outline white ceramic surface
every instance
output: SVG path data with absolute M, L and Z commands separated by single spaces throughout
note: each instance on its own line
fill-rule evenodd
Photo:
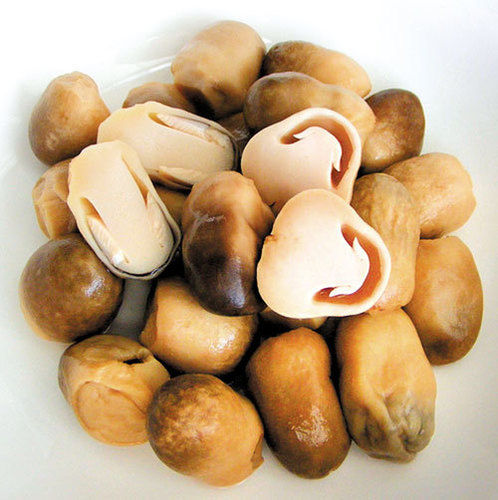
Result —
M 498 125 L 498 21 L 496 0 L 422 1 L 411 4 L 391 0 L 372 2 L 319 2 L 311 0 L 297 4 L 256 0 L 246 3 L 224 1 L 171 3 L 148 0 L 111 2 L 89 0 L 85 3 L 52 1 L 34 3 L 21 1 L 9 5 L 2 15 L 0 30 L 2 69 L 0 84 L 0 261 L 0 329 L 2 352 L 0 367 L 0 499 L 71 499 L 248 498 L 414 498 L 496 498 L 498 489 L 498 405 L 497 401 L 498 371 L 496 254 Z M 18 307 L 17 282 L 26 260 L 45 240 L 36 223 L 31 202 L 31 188 L 45 169 L 32 155 L 27 139 L 27 126 L 30 110 L 51 78 L 76 69 L 88 73 L 98 82 L 111 109 L 117 108 L 132 85 L 153 78 L 168 79 L 167 56 L 175 53 L 188 38 L 209 22 L 226 18 L 239 19 L 252 25 L 268 40 L 304 39 L 343 51 L 359 61 L 371 75 L 375 91 L 396 87 L 410 89 L 420 97 L 425 109 L 427 124 L 424 152 L 439 151 L 454 154 L 466 165 L 473 178 L 478 207 L 468 224 L 457 233 L 473 251 L 482 278 L 485 296 L 485 314 L 481 334 L 473 350 L 460 362 L 436 369 L 438 391 L 435 435 L 430 445 L 411 464 L 399 465 L 369 458 L 354 445 L 341 468 L 323 480 L 307 481 L 292 475 L 278 464 L 266 447 L 264 465 L 243 484 L 224 490 L 209 488 L 169 470 L 158 461 L 148 445 L 116 449 L 93 440 L 83 432 L 57 387 L 57 363 L 65 346 L 41 340 L 28 330 Z M 128 334 L 138 326 L 129 323 Z

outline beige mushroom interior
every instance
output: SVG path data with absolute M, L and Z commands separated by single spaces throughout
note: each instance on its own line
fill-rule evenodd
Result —
M 358 216 L 351 207 L 335 194 L 327 190 L 313 189 L 298 194 L 287 203 L 277 217 L 271 235 L 266 238 L 257 271 L 258 289 L 264 301 L 278 314 L 292 318 L 304 318 L 318 316 L 343 316 L 361 313 L 369 309 L 381 295 L 386 286 L 390 270 L 390 259 L 388 251 L 379 235 Z
M 231 135 L 219 124 L 183 110 L 166 106 L 156 102 L 149 102 L 116 111 L 99 126 L 98 142 L 120 140 L 132 146 L 138 154 L 144 167 L 153 180 L 178 189 L 187 189 L 216 171 L 233 169 L 236 159 L 236 150 Z
M 340 114 L 324 108 L 310 108 L 295 114 L 284 120 L 262 130 L 250 140 L 243 152 L 241 164 L 243 175 L 253 179 L 265 202 L 277 213 L 291 197 L 305 189 L 320 188 L 331 190 L 349 202 L 351 198 L 353 186 L 361 161 L 361 140 L 354 126 Z
M 131 147 L 119 140 L 88 147 L 70 163 L 68 204 L 76 219 L 80 232 L 99 257 L 115 274 L 125 277 L 150 278 L 158 274 L 171 259 L 180 240 L 180 230 L 157 194 L 137 155 Z

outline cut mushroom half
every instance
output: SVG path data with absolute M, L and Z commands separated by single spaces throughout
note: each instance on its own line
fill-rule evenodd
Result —
M 152 279 L 161 273 L 171 260 L 180 242 L 181 234 L 177 224 L 161 200 L 142 165 L 136 152 L 128 145 L 120 141 L 114 141 L 88 147 L 72 160 L 69 169 L 69 189 L 68 204 L 75 217 L 80 232 L 97 255 L 114 274 L 123 278 Z
M 391 265 L 388 250 L 377 232 L 363 221 L 345 201 L 331 191 L 320 189 L 311 189 L 294 196 L 283 208 L 276 219 L 271 234 L 265 240 L 257 270 L 258 290 L 266 304 L 278 314 L 291 318 L 306 318 L 320 316 L 346 316 L 359 314 L 371 308 L 382 294 L 387 284 Z
M 192 185 L 215 172 L 234 168 L 237 161 L 237 149 L 233 138 L 230 133 L 217 123 L 178 108 L 171 107 L 155 102 L 149 102 L 116 111 L 99 126 L 98 143 L 119 140 L 131 145 L 138 154 L 145 169 L 153 180 L 175 189 L 190 189 Z
M 310 108 L 297 113 L 281 121 L 262 130 L 251 139 L 244 150 L 241 161 L 242 173 L 253 180 L 264 201 L 277 213 L 288 200 L 300 192 L 308 189 L 319 188 L 331 190 L 349 203 L 351 199 L 353 187 L 361 161 L 361 139 L 355 127 L 341 114 L 325 108 Z

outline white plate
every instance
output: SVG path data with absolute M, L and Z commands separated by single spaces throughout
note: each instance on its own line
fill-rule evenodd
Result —
M 486 498 L 496 496 L 498 462 L 497 345 L 496 210 L 498 94 L 497 21 L 495 2 L 460 1 L 451 3 L 419 1 L 410 6 L 398 1 L 340 3 L 324 8 L 322 3 L 308 0 L 292 8 L 288 1 L 238 3 L 194 1 L 176 5 L 155 1 L 109 3 L 89 1 L 81 4 L 54 1 L 13 3 L 0 33 L 3 63 L 0 110 L 0 262 L 2 273 L 0 284 L 0 324 L 3 354 L 0 365 L 0 498 L 51 498 L 160 499 L 173 495 L 180 498 L 307 498 L 327 496 L 334 498 Z M 399 465 L 369 458 L 354 445 L 342 467 L 323 480 L 307 481 L 290 474 L 275 461 L 268 449 L 264 449 L 265 463 L 244 484 L 225 490 L 212 489 L 171 471 L 158 461 L 148 445 L 116 449 L 93 440 L 82 431 L 57 386 L 57 363 L 64 346 L 38 339 L 26 326 L 18 307 L 17 282 L 26 260 L 45 240 L 36 223 L 30 198 L 32 186 L 45 169 L 31 156 L 26 131 L 30 110 L 51 77 L 76 69 L 89 73 L 99 84 L 111 109 L 119 106 L 131 85 L 153 78 L 168 79 L 167 58 L 207 22 L 232 17 L 249 23 L 270 40 L 303 39 L 341 50 L 359 61 L 371 75 L 375 91 L 395 87 L 410 89 L 419 96 L 425 108 L 427 125 L 424 152 L 439 151 L 455 154 L 466 165 L 474 181 L 478 206 L 469 223 L 457 233 L 472 249 L 482 276 L 485 295 L 485 316 L 480 336 L 471 354 L 453 365 L 436 368 L 438 391 L 435 437 L 431 443 L 411 464 Z

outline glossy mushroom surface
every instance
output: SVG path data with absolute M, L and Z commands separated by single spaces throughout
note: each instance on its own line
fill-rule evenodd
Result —
M 243 175 L 253 180 L 263 200 L 277 213 L 290 198 L 304 190 L 315 188 L 329 189 L 341 197 L 348 203 L 351 198 L 354 184 L 361 162 L 361 140 L 354 126 L 340 114 L 325 108 L 311 108 L 297 113 L 258 132 L 247 144 L 241 159 L 241 167 Z
M 361 313 L 373 306 L 385 290 L 388 280 L 391 266 L 389 253 L 379 234 L 364 222 L 344 200 L 330 191 L 319 189 L 312 189 L 300 193 L 289 200 L 276 218 L 271 234 L 265 239 L 257 269 L 257 279 L 258 289 L 265 303 L 278 314 L 292 318 L 307 318 L 321 316 L 347 316 Z

